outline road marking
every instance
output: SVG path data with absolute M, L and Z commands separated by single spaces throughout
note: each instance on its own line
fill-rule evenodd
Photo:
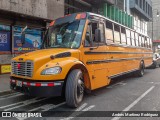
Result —
M 29 110 L 30 111 L 35 111 L 39 109 L 44 109 L 40 111 L 48 111 L 48 110 L 56 108 L 61 106 L 67 103 L 64 102 L 62 103 L 61 103 L 57 105 L 49 104 L 45 104 L 47 105 L 42 106 Z
M 87 103 L 85 103 L 81 107 L 74 111 L 83 111 L 82 113 L 78 113 L 77 115 L 76 113 L 72 113 L 70 116 L 73 116 L 73 117 L 68 117 L 60 120 L 71 120 L 74 119 L 77 116 L 83 113 L 83 112 L 89 111 L 91 109 L 95 107 L 95 105 L 89 106 L 88 108 L 85 108 L 87 106 Z M 84 107 L 85 109 L 83 109 Z M 83 110 L 82 109 L 83 109 Z
M 133 107 L 143 98 L 156 87 L 154 86 L 153 86 L 149 89 L 138 98 L 132 103 L 121 112 L 129 111 L 132 107 Z M 118 120 L 122 117 L 115 117 L 111 120 Z
M 26 102 L 38 99 L 39 98 L 32 98 L 34 99 L 30 99 L 28 100 L 15 103 L 4 106 L 1 106 L 0 109 L 2 109 L 16 105 L 20 104 L 24 104 Z
M 66 102 L 62 102 L 64 103 L 61 103 L 57 105 L 49 104 L 39 107 L 29 110 L 31 112 L 35 111 L 39 109 L 43 109 L 41 112 L 43 111 L 44 112 L 49 110 L 52 109 L 59 107 L 65 104 L 66 104 Z M 21 118 L 15 117 L 19 120 L 24 120 L 29 118 Z
M 0 100 L 3 100 L 15 97 L 23 95 L 22 93 L 17 93 L 19 94 L 13 95 L 12 94 L 7 97 L 3 98 L 0 98 Z
M 11 93 L 9 94 L 0 96 L 0 100 L 2 98 L 8 97 L 19 94 L 21 93 Z
M 25 104 L 17 106 L 10 108 L 4 110 L 4 111 L 8 111 L 18 108 L 28 105 L 34 103 L 42 101 L 47 99 L 49 98 L 43 98 L 39 100 L 29 100 L 26 102 L 23 103 Z
M 76 111 L 80 111 L 87 106 L 87 103 L 84 103 L 83 105 L 79 107 Z
M 13 91 L 9 89 L 8 90 L 0 91 L 0 93 L 7 92 Z
M 81 111 L 88 111 L 93 108 L 95 107 L 95 105 L 91 105 L 93 106 L 88 106 L 90 107 L 86 108 L 83 110 Z

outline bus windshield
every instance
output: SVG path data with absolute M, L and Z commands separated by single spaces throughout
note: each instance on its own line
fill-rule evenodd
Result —
M 62 24 L 49 27 L 48 31 L 45 38 L 44 45 L 43 43 L 44 48 L 48 49 L 49 48 L 67 48 L 76 49 L 80 47 L 81 39 L 82 35 L 85 22 L 85 20 L 76 20 L 78 21 L 69 22 L 71 23 L 66 23 Z

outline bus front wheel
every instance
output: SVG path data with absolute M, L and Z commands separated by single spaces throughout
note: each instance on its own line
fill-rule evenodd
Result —
M 144 72 L 145 66 L 143 61 L 141 61 L 139 69 L 137 72 L 138 77 L 143 77 L 144 76 Z
M 78 107 L 78 105 L 82 102 L 84 95 L 84 88 L 83 75 L 81 70 L 77 69 L 74 70 L 69 73 L 66 84 L 65 95 L 67 105 L 74 108 Z

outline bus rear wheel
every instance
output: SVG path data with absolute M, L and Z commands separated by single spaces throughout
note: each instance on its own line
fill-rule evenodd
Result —
M 67 79 L 65 93 L 66 102 L 69 107 L 73 107 L 74 108 L 78 107 L 81 102 L 82 102 L 84 95 L 84 88 L 83 75 L 81 70 L 77 69 L 76 69 L 72 71 L 71 71 Z
M 143 77 L 144 75 L 144 70 L 145 68 L 144 63 L 145 62 L 141 61 L 139 69 L 137 72 L 137 76 L 139 77 Z

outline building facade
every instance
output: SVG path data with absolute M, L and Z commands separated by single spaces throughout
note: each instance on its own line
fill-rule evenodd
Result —
M 92 12 L 105 15 L 101 11 L 104 11 L 104 5 L 106 4 L 112 8 L 113 6 L 120 11 L 123 11 L 124 14 L 130 14 L 129 19 L 131 14 L 134 18 L 134 29 L 145 34 L 146 34 L 147 23 L 151 18 L 151 0 L 1 0 L 0 3 L 0 68 L 0 73 L 9 71 L 10 66 L 4 67 L 2 65 L 10 65 L 11 58 L 17 55 L 39 49 L 42 43 L 44 32 L 46 29 L 48 23 L 53 20 L 64 15 L 73 13 L 78 12 Z M 26 41 L 22 47 L 21 40 L 21 31 L 26 25 L 27 27 L 25 39 Z M 117 19 L 116 12 L 114 12 L 115 17 L 116 15 L 116 20 L 120 21 Z M 123 22 L 122 19 L 121 17 L 121 22 Z M 118 14 L 119 18 L 121 16 Z M 110 13 L 111 15 L 114 13 Z
M 9 65 L 11 61 L 11 58 L 15 56 L 16 55 L 31 51 L 40 48 L 41 42 L 42 44 L 43 33 L 45 30 L 47 23 L 56 18 L 64 15 L 64 0 L 1 0 L 0 3 L 0 73 L 5 73 L 9 71 L 10 67 Z M 25 27 L 26 26 L 28 27 L 26 35 L 26 41 L 24 45 L 22 47 L 21 40 L 21 31 L 23 27 Z M 3 66 L 6 65 L 8 66 Z
M 148 35 L 147 30 L 148 23 L 152 18 L 152 1 L 150 0 L 125 0 L 127 1 L 126 3 L 127 5 L 129 1 L 130 3 L 130 10 L 126 9 L 128 10 L 126 11 L 134 16 L 134 28 L 136 31 L 146 35 Z
M 153 6 L 152 4 L 153 8 L 153 18 L 150 22 L 148 26 L 148 33 L 152 39 L 153 36 L 153 49 L 156 53 L 156 51 L 160 51 L 160 0 L 152 0 Z

